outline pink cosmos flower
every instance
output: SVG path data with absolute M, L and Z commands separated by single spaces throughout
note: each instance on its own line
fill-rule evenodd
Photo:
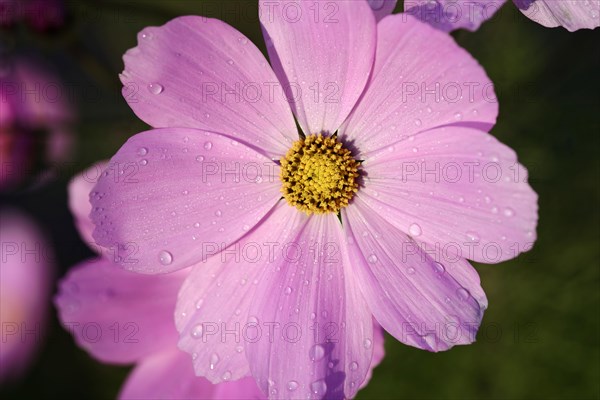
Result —
M 405 0 L 404 5 L 405 12 L 415 16 L 439 29 L 447 32 L 461 28 L 473 31 L 477 30 L 483 22 L 492 17 L 507 0 Z M 572 32 L 581 29 L 594 29 L 600 26 L 600 0 L 513 0 L 514 3 L 525 16 L 546 27 L 556 27 L 561 26 Z
M 28 178 L 39 168 L 47 170 L 53 169 L 70 158 L 73 144 L 70 126 L 73 116 L 66 91 L 58 79 L 29 60 L 16 60 L 8 65 L 0 74 L 0 188 L 5 189 L 16 185 Z
M 395 339 L 434 352 L 473 342 L 487 303 L 478 275 L 466 259 L 491 263 L 509 259 L 532 247 L 537 221 L 537 197 L 526 181 L 526 172 L 513 151 L 488 134 L 499 112 L 491 82 L 474 59 L 445 34 L 406 15 L 389 16 L 376 23 L 365 1 L 315 3 L 260 1 L 260 18 L 272 66 L 246 37 L 221 21 L 191 16 L 174 19 L 162 27 L 146 28 L 138 35 L 138 46 L 125 53 L 124 95 L 136 114 L 155 129 L 134 135 L 114 157 L 90 195 L 96 243 L 114 249 L 117 262 L 127 269 L 147 274 L 165 274 L 193 267 L 179 292 L 175 312 L 180 348 L 191 354 L 196 374 L 216 383 L 253 375 L 262 391 L 272 397 L 352 398 L 367 375 L 373 355 L 373 316 Z
M 265 398 L 252 377 L 246 377 L 234 382 L 227 382 L 214 385 L 207 380 L 196 376 L 188 355 L 177 348 L 178 334 L 175 328 L 173 314 L 178 290 L 191 270 L 186 269 L 176 273 L 165 275 L 146 276 L 129 272 L 115 266 L 110 253 L 104 253 L 95 259 L 87 261 L 74 268 L 60 284 L 59 292 L 55 299 L 62 325 L 74 335 L 79 345 L 104 362 L 123 364 L 136 363 L 135 368 L 122 388 L 119 399 L 261 399 Z M 95 246 L 91 237 L 93 226 L 88 216 L 92 208 L 88 197 L 99 174 L 109 165 L 105 161 L 93 166 L 72 180 L 69 186 L 69 205 L 82 238 L 96 250 L 102 250 Z M 384 355 L 382 330 L 376 327 L 372 369 L 379 363 Z
M 3 209 L 0 213 L 0 246 L 2 250 L 0 264 L 0 320 L 2 328 L 2 341 L 0 345 L 0 383 L 19 378 L 31 364 L 38 349 L 41 345 L 48 315 L 48 306 L 54 273 L 53 254 L 39 228 L 28 218 L 15 210 Z

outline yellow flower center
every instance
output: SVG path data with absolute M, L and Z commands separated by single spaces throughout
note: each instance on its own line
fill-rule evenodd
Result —
M 283 196 L 289 204 L 296 207 L 309 215 L 313 213 L 321 214 L 330 212 L 337 213 L 341 208 L 346 207 L 358 189 L 359 163 L 352 156 L 350 150 L 344 148 L 342 143 L 338 141 L 336 137 L 325 137 L 320 134 L 313 134 L 294 143 L 290 150 L 281 160 L 281 172 L 282 190 Z

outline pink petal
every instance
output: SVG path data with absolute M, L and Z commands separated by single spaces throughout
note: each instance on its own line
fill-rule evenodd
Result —
M 340 1 L 316 2 L 276 1 L 261 0 L 259 4 L 261 21 L 270 59 L 276 74 L 288 94 L 288 99 L 302 129 L 307 134 L 325 131 L 332 133 L 337 130 L 352 109 L 364 88 L 372 67 L 376 39 L 375 22 L 367 3 L 363 1 L 356 2 Z
M 398 0 L 367 0 L 375 16 L 377 21 L 392 13 L 396 6 Z
M 583 1 L 581 0 L 513 0 L 522 13 L 532 20 L 546 27 L 554 27 L 561 26 L 572 32 L 581 29 L 594 29 L 600 26 L 600 1 L 596 0 Z
M 476 31 L 482 23 L 491 18 L 500 8 L 504 4 L 506 0 L 406 0 L 404 4 L 405 13 L 412 15 L 424 22 L 428 23 L 437 29 L 447 32 L 457 29 L 462 28 L 472 31 Z
M 287 151 L 291 141 L 298 139 L 297 131 L 291 112 L 274 73 L 259 49 L 242 34 L 222 21 L 194 16 L 184 16 L 172 20 L 163 26 L 146 28 L 138 34 L 138 46 L 130 50 L 124 55 L 125 69 L 121 76 L 124 97 L 138 117 L 153 127 L 190 127 L 223 132 L 272 156 L 280 157 Z
M 373 324 L 373 354 L 370 368 L 367 373 L 366 377 L 360 387 L 362 389 L 367 386 L 372 377 L 374 368 L 375 368 L 382 362 L 385 355 L 384 340 L 384 330 L 374 319 Z
M 243 235 L 259 221 L 280 198 L 279 167 L 269 159 L 237 141 L 215 133 L 185 128 L 167 128 L 143 132 L 131 138 L 116 154 L 91 194 L 93 209 L 91 217 L 96 226 L 94 237 L 97 243 L 116 252 L 117 261 L 126 268 L 145 273 L 164 273 L 190 266 L 214 254 Z
M 492 128 L 499 110 L 492 84 L 479 64 L 448 35 L 438 31 L 407 15 L 393 15 L 379 22 L 377 49 L 373 77 L 356 108 L 340 130 L 340 136 L 354 143 L 364 158 L 368 152 L 384 147 L 409 135 L 442 125 L 451 124 L 473 125 L 485 130 Z
M 214 397 L 215 400 L 262 400 L 267 398 L 262 392 L 252 377 L 248 377 L 237 381 L 223 383 L 216 385 Z
M 154 354 L 140 362 L 129 376 L 119 396 L 123 400 L 171 399 L 240 400 L 265 399 L 253 378 L 249 377 L 237 381 L 213 385 L 207 379 L 196 377 L 187 354 L 174 348 Z
M 2 341 L 0 345 L 0 383 L 19 378 L 33 361 L 36 353 L 43 341 L 48 315 L 48 306 L 53 280 L 55 261 L 52 250 L 38 226 L 26 216 L 15 210 L 3 208 L 0 214 L 1 261 L 0 266 L 0 321 L 2 329 Z
M 258 283 L 247 321 L 246 326 L 259 328 L 249 328 L 245 342 L 245 348 L 252 373 L 261 388 L 272 398 L 352 398 L 364 380 L 370 368 L 373 351 L 373 330 L 372 318 L 353 276 L 343 264 L 346 260 L 341 244 L 342 229 L 336 216 L 332 214 L 310 216 L 302 226 L 284 231 L 286 235 L 277 243 L 284 243 L 282 253 L 276 252 L 273 262 L 269 263 Z
M 373 314 L 382 327 L 399 340 L 406 344 L 431 351 L 447 350 L 455 345 L 473 342 L 483 315 L 483 307 L 471 293 L 482 293 L 477 281 L 471 280 L 457 281 L 453 275 L 454 270 L 469 268 L 466 260 L 458 258 L 454 260 L 443 259 L 431 249 L 422 249 L 406 235 L 395 228 L 365 204 L 361 199 L 357 198 L 353 204 L 342 211 L 343 223 L 346 230 L 352 269 Z
M 418 240 L 440 248 L 446 253 L 485 263 L 495 263 L 516 257 L 520 253 L 530 250 L 535 240 L 538 215 L 537 196 L 527 182 L 527 171 L 517 160 L 516 153 L 489 134 L 467 127 L 449 126 L 414 135 L 405 140 L 392 144 L 390 148 L 375 152 L 363 164 L 366 174 L 363 187 L 358 195 L 378 213 L 399 229 Z
M 188 355 L 180 351 L 174 346 L 167 346 L 163 351 L 154 353 L 140 361 L 127 379 L 119 395 L 119 399 L 125 400 L 170 399 L 213 399 L 217 387 L 206 380 L 195 376 Z
M 176 324 L 181 335 L 179 343 L 179 347 L 192 355 L 194 365 L 197 375 L 205 377 L 214 383 L 239 379 L 250 374 L 248 363 L 244 351 L 244 341 L 250 304 L 255 294 L 258 281 L 271 257 L 269 243 L 282 243 L 283 232 L 287 230 L 297 230 L 299 225 L 305 221 L 304 215 L 292 209 L 281 201 L 268 216 L 265 222 L 259 225 L 253 231 L 219 255 L 211 258 L 207 262 L 196 265 L 181 289 L 176 310 Z M 272 251 L 282 251 L 275 247 Z
M 59 292 L 55 300 L 61 322 L 65 328 L 74 336 L 79 346 L 83 348 L 100 361 L 118 363 L 131 363 L 165 348 L 174 347 L 177 340 L 177 333 L 174 326 L 173 315 L 177 293 L 188 271 L 164 276 L 146 276 L 124 271 L 105 259 L 98 258 L 83 263 L 71 271 L 67 277 L 60 283 Z
M 89 217 L 92 210 L 92 206 L 90 202 L 89 195 L 97 181 L 108 165 L 108 161 L 100 161 L 74 177 L 70 182 L 68 188 L 68 194 L 69 208 L 74 218 L 76 226 L 82 239 L 94 250 L 99 250 L 92 236 L 94 225 Z

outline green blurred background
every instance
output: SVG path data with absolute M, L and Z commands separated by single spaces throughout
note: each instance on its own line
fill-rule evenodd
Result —
M 385 357 L 367 388 L 359 393 L 358 399 L 400 398 L 405 399 L 583 399 L 600 397 L 599 306 L 600 237 L 599 200 L 600 29 L 570 33 L 561 28 L 547 29 L 525 18 L 510 2 L 477 32 L 459 31 L 453 35 L 484 67 L 495 84 L 500 103 L 500 116 L 492 134 L 517 151 L 521 162 L 530 169 L 530 182 L 540 196 L 539 238 L 533 250 L 507 263 L 477 266 L 490 303 L 475 344 L 436 355 L 405 346 L 387 336 Z M 51 234 L 63 275 L 72 265 L 92 255 L 79 238 L 66 205 L 66 185 L 73 174 L 100 159 L 109 158 L 128 137 L 146 128 L 121 98 L 118 74 L 123 69 L 122 54 L 136 44 L 136 33 L 146 26 L 160 25 L 177 16 L 192 14 L 221 18 L 241 31 L 265 51 L 254 1 L 89 1 L 67 2 L 68 19 L 63 27 L 40 35 L 21 25 L 2 37 L 16 53 L 41 55 L 56 70 L 67 86 L 74 88 L 79 118 L 76 128 L 78 139 L 74 163 L 63 169 L 56 180 L 38 189 L 2 195 L 1 203 L 17 205 L 31 214 Z M 114 398 L 130 368 L 100 364 L 76 347 L 71 337 L 59 326 L 53 308 L 52 325 L 37 361 L 21 381 L 0 389 L 1 399 L 54 398 L 102 399 Z

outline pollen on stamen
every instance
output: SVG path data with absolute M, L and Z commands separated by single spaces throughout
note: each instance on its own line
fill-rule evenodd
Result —
M 320 134 L 313 134 L 294 143 L 288 152 L 281 160 L 281 168 L 282 194 L 289 204 L 308 214 L 336 213 L 342 208 L 347 206 L 354 195 L 358 191 L 359 163 L 336 137 L 327 137 Z

